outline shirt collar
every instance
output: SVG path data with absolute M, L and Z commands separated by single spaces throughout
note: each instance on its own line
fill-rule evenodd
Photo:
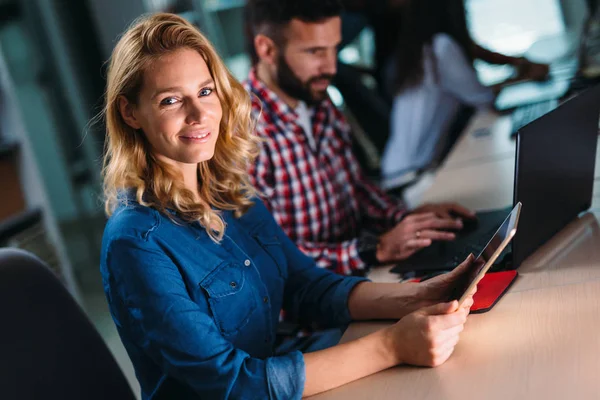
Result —
M 117 191 L 117 200 L 119 207 L 126 207 L 130 205 L 142 205 L 138 202 L 137 195 L 137 190 L 134 188 L 124 188 Z M 177 211 L 170 207 L 166 207 L 165 211 L 174 216 L 177 216 Z M 143 202 L 148 200 L 148 194 L 144 193 L 142 197 Z

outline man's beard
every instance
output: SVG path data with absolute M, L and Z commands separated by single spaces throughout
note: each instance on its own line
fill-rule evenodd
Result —
M 288 95 L 296 99 L 303 101 L 309 105 L 313 105 L 318 103 L 327 98 L 327 91 L 325 90 L 315 92 L 310 89 L 311 84 L 316 81 L 323 80 L 333 80 L 334 75 L 328 74 L 322 74 L 311 78 L 305 83 L 300 80 L 291 69 L 282 55 L 278 58 L 277 75 L 276 77 L 278 86 Z

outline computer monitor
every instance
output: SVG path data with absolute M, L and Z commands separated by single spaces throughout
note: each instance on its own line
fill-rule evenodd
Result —
M 519 229 L 512 244 L 514 267 L 519 266 L 522 261 L 582 212 L 589 208 L 592 200 L 598 135 L 598 124 L 600 113 L 600 86 L 596 86 L 580 94 L 544 116 L 519 130 L 517 138 L 517 155 L 515 173 L 515 203 L 521 202 L 523 206 Z

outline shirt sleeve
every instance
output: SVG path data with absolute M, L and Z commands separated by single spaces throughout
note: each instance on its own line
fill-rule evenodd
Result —
M 275 185 L 273 173 L 273 166 L 270 153 L 268 148 L 265 144 L 260 146 L 260 150 L 258 155 L 256 158 L 254 163 L 250 163 L 249 170 L 249 175 L 251 183 L 258 192 L 262 198 L 272 198 L 275 191 L 274 189 Z M 271 204 L 265 204 L 267 206 L 271 211 Z
M 275 399 L 289 398 L 300 399 L 304 388 L 305 374 L 304 360 L 302 354 L 296 351 L 285 355 L 263 359 L 254 358 L 244 351 L 235 347 L 222 336 L 211 315 L 207 304 L 199 304 L 190 298 L 182 277 L 176 266 L 158 246 L 149 241 L 142 241 L 138 238 L 123 237 L 113 241 L 108 249 L 107 264 L 111 289 L 107 293 L 116 313 L 116 319 L 132 331 L 133 339 L 166 373 L 186 383 L 202 398 L 244 398 L 251 394 L 254 398 Z
M 491 88 L 485 86 L 480 83 L 475 69 L 472 64 L 465 55 L 461 47 L 449 36 L 441 33 L 434 38 L 433 49 L 437 62 L 437 70 L 441 85 L 444 89 L 458 98 L 465 103 L 479 108 L 491 107 L 495 97 Z
M 395 201 L 380 188 L 368 180 L 357 165 L 356 179 L 355 184 L 357 195 L 364 217 L 364 227 L 378 234 L 384 233 L 394 227 L 407 213 L 405 205 L 400 201 Z
M 314 260 L 301 252 L 270 216 L 288 263 L 288 276 L 286 280 L 284 292 L 284 309 L 301 322 L 315 322 L 322 327 L 337 327 L 346 325 L 352 321 L 348 307 L 348 299 L 353 288 L 358 284 L 368 280 L 364 278 L 342 276 L 321 268 L 316 268 Z
M 314 260 L 318 267 L 330 270 L 341 275 L 351 275 L 355 271 L 362 271 L 368 267 L 359 256 L 357 244 L 358 238 L 338 243 L 320 243 L 301 241 L 296 243 L 299 249 L 305 254 Z

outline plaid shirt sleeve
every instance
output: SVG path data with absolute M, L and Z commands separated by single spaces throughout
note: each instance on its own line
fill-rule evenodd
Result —
M 286 234 L 294 241 L 300 250 L 313 259 L 319 267 L 328 269 L 342 275 L 352 275 L 353 271 L 364 270 L 366 267 L 365 263 L 361 260 L 358 254 L 357 239 L 348 240 L 338 243 L 319 243 L 295 240 L 293 236 L 292 227 L 287 221 L 284 213 L 275 196 L 273 169 L 270 152 L 267 145 L 263 144 L 255 163 L 250 166 L 250 178 L 252 183 L 257 190 L 265 205 Z
M 301 250 L 310 257 L 314 259 L 319 267 L 329 269 L 338 274 L 343 275 L 351 275 L 355 271 L 359 271 L 363 270 L 367 267 L 363 261 L 359 258 L 357 243 L 357 238 L 352 240 L 344 241 L 340 243 L 320 243 L 304 242 L 296 243 Z
M 392 200 L 384 191 L 374 184 L 370 182 L 360 169 L 356 172 L 356 191 L 360 206 L 363 211 L 365 226 L 378 233 L 383 233 L 393 228 L 407 213 L 405 206 L 400 202 Z
M 342 125 L 338 131 L 345 133 L 345 140 L 347 144 L 345 153 L 353 176 L 357 199 L 362 212 L 364 226 L 368 229 L 372 230 L 376 233 L 382 233 L 389 230 L 395 226 L 408 212 L 405 206 L 402 202 L 393 199 L 366 177 L 352 151 L 352 147 L 350 133 L 350 128 L 341 114 L 336 120 Z

